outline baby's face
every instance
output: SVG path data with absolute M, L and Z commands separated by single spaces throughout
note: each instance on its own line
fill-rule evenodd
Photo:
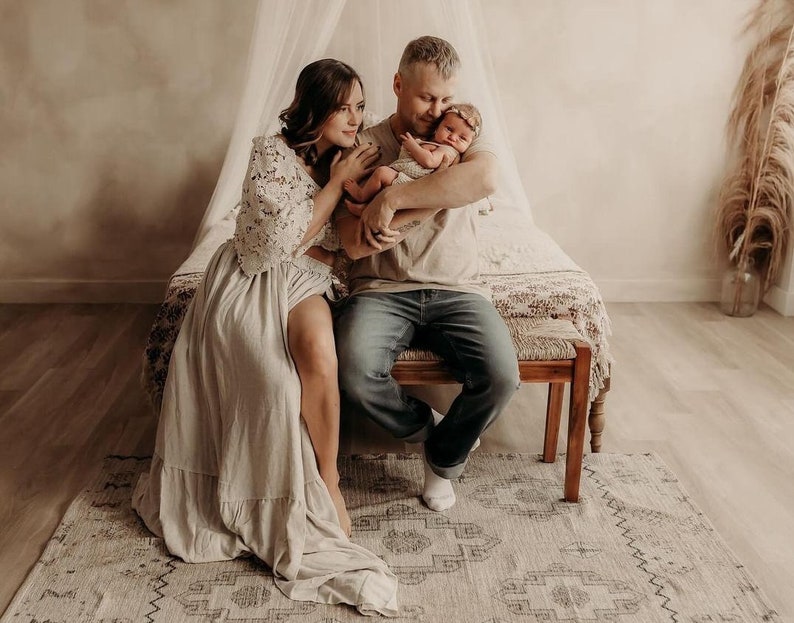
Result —
M 455 113 L 446 113 L 434 134 L 434 142 L 451 146 L 459 153 L 462 154 L 468 149 L 475 137 L 475 133 L 465 120 Z

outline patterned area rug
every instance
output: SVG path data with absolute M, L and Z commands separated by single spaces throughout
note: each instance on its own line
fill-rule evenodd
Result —
M 544 465 L 532 454 L 474 454 L 464 477 L 456 485 L 458 504 L 444 515 L 428 511 L 418 499 L 423 463 L 418 455 L 389 455 L 343 458 L 343 483 L 354 524 L 354 540 L 384 557 L 400 580 L 401 621 L 480 623 L 590 621 L 629 622 L 736 622 L 781 621 L 751 578 L 689 498 L 669 469 L 654 455 L 587 455 L 583 472 L 580 504 L 560 501 L 564 461 Z M 340 623 L 363 619 L 352 608 L 289 601 L 274 586 L 269 570 L 251 559 L 223 563 L 189 565 L 169 556 L 160 541 L 149 534 L 129 507 L 130 490 L 148 459 L 109 457 L 97 482 L 73 502 L 41 558 L 3 616 L 2 622 L 187 622 Z

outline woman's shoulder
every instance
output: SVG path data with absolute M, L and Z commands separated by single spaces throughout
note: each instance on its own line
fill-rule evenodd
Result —
M 280 133 L 275 133 L 268 135 L 263 135 L 255 136 L 252 140 L 252 144 L 256 147 L 262 148 L 267 147 L 279 150 L 280 151 L 294 153 L 292 149 L 287 145 L 286 140 Z
M 280 134 L 272 134 L 257 136 L 252 139 L 252 148 L 254 152 L 259 154 L 266 161 L 282 163 L 298 164 L 295 151 L 288 145 L 285 138 Z

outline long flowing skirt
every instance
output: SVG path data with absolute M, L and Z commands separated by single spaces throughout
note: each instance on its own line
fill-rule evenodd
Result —
M 396 595 L 397 580 L 380 557 L 349 541 L 340 528 L 333 503 L 318 471 L 311 441 L 300 414 L 301 384 L 287 344 L 287 314 L 292 307 L 310 295 L 324 292 L 331 282 L 325 266 L 305 256 L 249 278 L 239 269 L 233 244 L 229 240 L 214 255 L 187 313 L 173 349 L 159 420 L 154 455 L 149 473 L 142 476 L 133 495 L 133 506 L 152 532 L 163 537 L 169 552 L 188 562 L 220 561 L 253 554 L 272 568 L 277 586 L 291 599 L 354 604 L 363 614 L 397 615 Z

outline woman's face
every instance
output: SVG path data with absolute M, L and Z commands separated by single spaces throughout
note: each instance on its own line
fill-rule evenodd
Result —
M 364 107 L 364 100 L 361 85 L 357 80 L 346 99 L 325 123 L 322 129 L 321 142 L 331 145 L 348 148 L 354 145 L 358 130 L 362 122 Z

